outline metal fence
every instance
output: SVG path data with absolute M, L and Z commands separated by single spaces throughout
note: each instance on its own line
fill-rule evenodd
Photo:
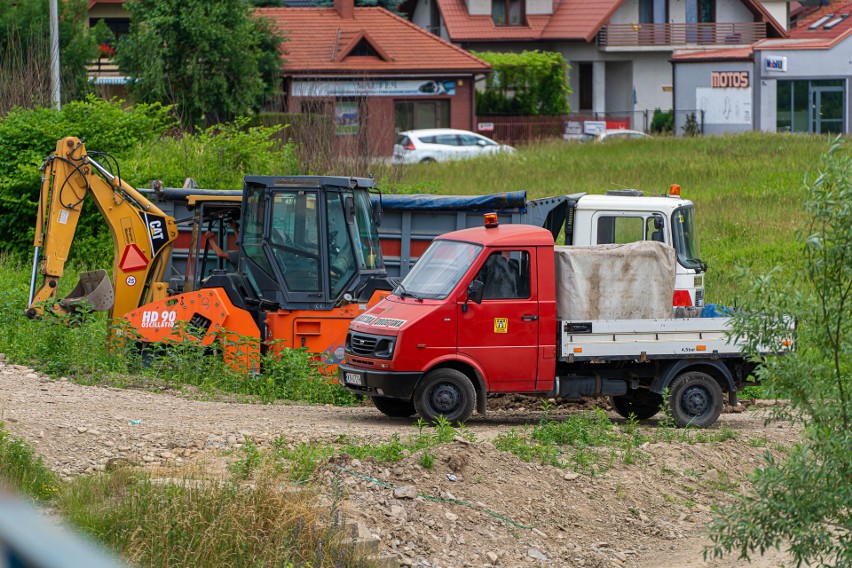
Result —
M 511 144 L 526 144 L 540 140 L 561 138 L 568 139 L 579 137 L 586 132 L 602 129 L 630 129 L 645 132 L 651 132 L 655 110 L 647 109 L 632 111 L 580 112 L 567 115 L 541 116 L 476 116 L 476 131 L 502 143 Z M 674 112 L 673 121 L 673 135 L 698 135 L 704 133 L 704 109 L 682 109 Z

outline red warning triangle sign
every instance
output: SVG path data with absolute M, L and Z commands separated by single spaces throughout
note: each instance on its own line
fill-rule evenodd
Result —
M 119 264 L 119 268 L 125 272 L 131 272 L 145 269 L 148 265 L 148 261 L 147 259 L 141 250 L 134 242 L 130 244 L 126 245 Z

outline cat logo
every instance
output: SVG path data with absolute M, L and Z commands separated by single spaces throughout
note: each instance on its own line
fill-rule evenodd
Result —
M 508 318 L 494 318 L 494 333 L 508 333 Z

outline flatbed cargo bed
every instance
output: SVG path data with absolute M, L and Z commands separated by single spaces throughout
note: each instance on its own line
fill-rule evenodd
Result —
M 559 321 L 560 333 L 559 359 L 566 362 L 626 360 L 635 361 L 695 357 L 717 358 L 742 357 L 742 342 L 729 337 L 731 326 L 731 317 L 709 318 L 635 319 L 626 320 Z

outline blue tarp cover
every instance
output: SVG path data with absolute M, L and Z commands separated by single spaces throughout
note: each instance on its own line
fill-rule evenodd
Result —
M 513 210 L 520 212 L 526 212 L 526 191 L 516 191 L 478 196 L 458 196 L 423 194 L 382 194 L 382 209 L 403 210 L 440 210 L 463 211 L 494 211 Z M 372 199 L 377 202 L 378 197 L 373 194 Z

